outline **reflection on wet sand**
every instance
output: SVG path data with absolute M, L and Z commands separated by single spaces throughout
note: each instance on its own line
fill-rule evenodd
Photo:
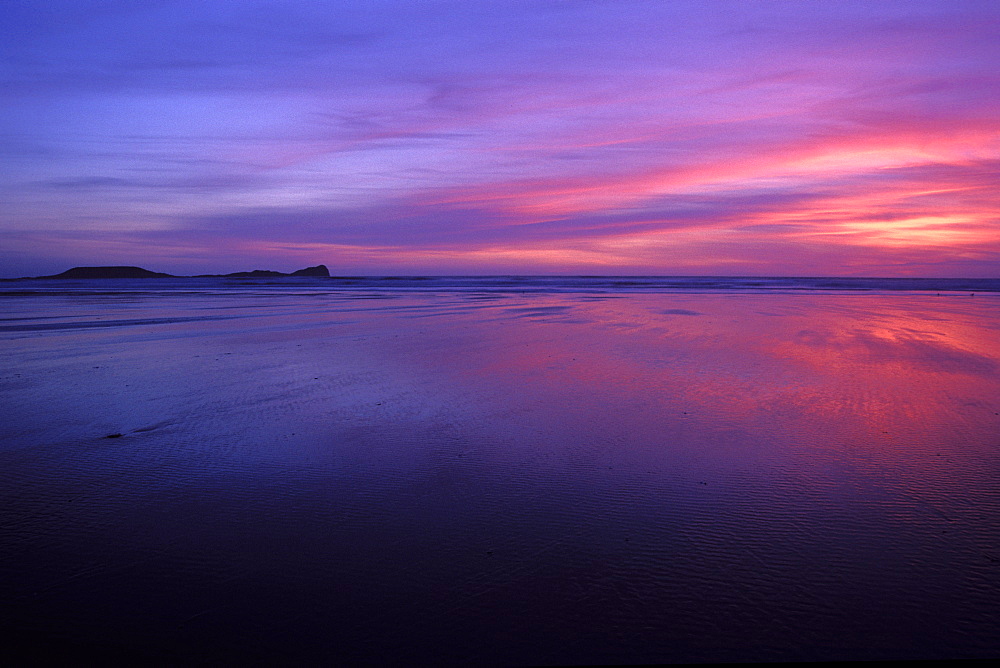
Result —
M 995 587 L 1000 561 L 1000 510 L 995 489 L 1000 427 L 1000 319 L 996 298 L 918 295 L 634 294 L 630 295 L 399 293 L 157 296 L 35 307 L 25 301 L 4 325 L 0 396 L 9 410 L 0 457 L 5 520 L 2 594 L 9 605 L 3 620 L 19 637 L 87 653 L 202 660 L 229 659 L 554 663 L 966 658 L 996 656 L 1000 603 Z

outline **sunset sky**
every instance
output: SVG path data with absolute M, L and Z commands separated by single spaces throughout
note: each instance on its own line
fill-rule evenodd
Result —
M 366 0 L 333 2 L 6 0 L 0 12 L 5 35 L 0 41 L 0 277 L 55 273 L 76 265 L 130 264 L 177 274 L 258 269 L 290 270 L 325 262 L 334 274 L 662 274 L 1000 277 L 1000 1 L 841 1 Z

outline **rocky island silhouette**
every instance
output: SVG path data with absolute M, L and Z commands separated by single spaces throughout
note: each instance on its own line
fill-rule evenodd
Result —
M 185 276 L 178 276 L 165 273 L 151 271 L 137 266 L 91 266 L 87 267 L 75 267 L 56 275 L 29 277 L 17 280 L 52 279 L 127 279 L 150 278 L 185 278 Z M 204 274 L 191 277 L 198 278 L 260 278 L 283 277 L 329 277 L 330 273 L 325 265 L 321 264 L 316 266 L 304 268 L 290 273 L 286 273 L 268 270 L 258 270 L 238 272 L 223 274 Z

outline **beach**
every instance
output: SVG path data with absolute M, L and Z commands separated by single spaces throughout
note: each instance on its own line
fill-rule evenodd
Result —
M 825 287 L 569 288 L 557 281 L 530 288 L 366 283 L 333 290 L 328 282 L 149 282 L 7 283 L 0 331 L 1 620 L 13 641 L 0 655 L 13 660 L 69 651 L 79 656 L 171 661 L 536 664 L 991 658 L 1000 654 L 1000 292 Z

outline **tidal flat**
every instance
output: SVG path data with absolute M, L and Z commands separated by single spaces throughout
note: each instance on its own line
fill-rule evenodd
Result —
M 1000 653 L 1000 294 L 911 292 L 572 291 L 308 289 L 286 284 L 160 289 L 104 282 L 84 287 L 7 290 L 0 326 L 0 617 L 7 636 L 0 658 L 22 660 L 68 653 L 81 659 L 118 657 L 162 662 L 560 664 L 991 658 Z

